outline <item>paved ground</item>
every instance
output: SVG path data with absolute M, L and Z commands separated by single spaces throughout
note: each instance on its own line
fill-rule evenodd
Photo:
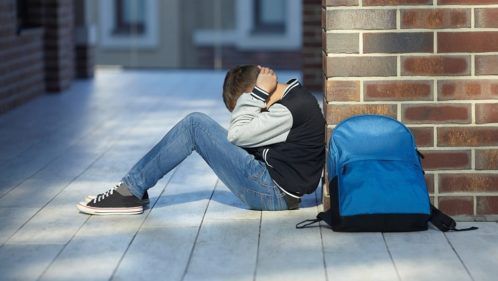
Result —
M 205 112 L 226 126 L 229 116 L 221 101 L 220 89 L 224 74 L 220 72 L 180 71 L 100 71 L 93 81 L 75 83 L 67 93 L 42 97 L 0 117 L 0 280 L 300 280 L 498 280 L 498 223 L 471 223 L 480 227 L 478 231 L 446 234 L 433 230 L 416 233 L 393 234 L 371 233 L 353 234 L 335 233 L 323 227 L 296 231 L 294 225 L 301 220 L 314 217 L 321 208 L 319 201 L 320 191 L 305 198 L 303 207 L 299 211 L 265 212 L 247 210 L 218 179 L 198 155 L 194 154 L 166 176 L 150 192 L 151 206 L 143 215 L 94 217 L 78 213 L 75 204 L 86 195 L 100 192 L 112 187 L 137 160 L 162 137 L 164 133 L 189 112 L 196 111 Z M 283 73 L 286 79 L 294 73 Z

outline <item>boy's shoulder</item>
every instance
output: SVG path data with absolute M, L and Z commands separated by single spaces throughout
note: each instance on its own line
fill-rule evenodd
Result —
M 309 90 L 300 84 L 299 85 L 291 89 L 279 102 L 290 110 L 294 117 L 299 116 L 305 119 L 310 118 L 317 116 L 323 116 L 322 112 L 317 99 Z
M 281 100 L 282 104 L 289 103 L 305 103 L 310 102 L 315 103 L 316 99 L 310 91 L 304 86 L 299 83 L 294 87 L 293 87 L 287 92 L 286 92 Z

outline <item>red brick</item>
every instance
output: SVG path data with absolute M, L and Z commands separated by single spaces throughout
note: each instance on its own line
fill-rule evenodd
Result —
M 431 29 L 452 28 L 462 28 L 471 26 L 471 9 L 449 9 L 437 8 L 435 9 L 405 9 L 401 10 L 401 28 L 427 28 Z
M 383 76 L 396 76 L 397 72 L 397 61 L 395 56 L 367 56 L 359 57 L 355 56 L 335 57 L 330 57 L 324 56 L 324 60 L 325 74 L 329 77 L 360 77 Z
M 452 75 L 470 75 L 470 61 L 469 56 L 402 56 L 401 61 L 402 66 L 401 74 L 405 76 L 410 75 L 432 76 L 445 75 L 449 76 Z
M 419 147 L 429 147 L 434 146 L 434 131 L 432 127 L 411 127 L 409 128 L 415 138 L 416 144 Z
M 477 124 L 494 123 L 498 123 L 498 103 L 490 103 L 486 104 L 475 104 L 476 122 Z
M 475 168 L 478 170 L 498 170 L 498 149 L 477 149 L 475 152 Z
M 498 55 L 476 55 L 475 58 L 475 71 L 476 75 L 498 75 Z
M 328 53 L 359 53 L 359 33 L 329 33 L 323 32 L 323 37 L 322 41 L 323 49 Z
M 476 199 L 476 209 L 477 215 L 498 215 L 498 196 L 477 196 Z
M 336 124 L 345 119 L 352 116 L 362 114 L 371 114 L 386 115 L 391 117 L 396 118 L 397 110 L 397 105 L 372 104 L 350 105 L 339 105 L 329 104 L 327 107 L 327 111 L 326 118 L 328 124 Z
M 441 5 L 461 4 L 467 4 L 478 5 L 483 4 L 481 5 L 488 4 L 498 4 L 498 0 L 438 0 L 438 4 Z
M 462 215 L 473 215 L 474 206 L 474 202 L 473 197 L 469 196 L 440 196 L 438 199 L 438 206 L 440 210 L 447 214 L 451 216 Z
M 444 147 L 451 146 L 458 147 L 467 146 L 471 147 L 486 146 L 498 146 L 498 127 L 442 127 L 437 129 L 437 145 Z
M 366 6 L 370 6 L 389 5 L 407 5 L 428 4 L 432 4 L 432 0 L 363 0 L 363 5 Z
M 364 99 L 367 101 L 396 101 L 431 100 L 433 99 L 432 86 L 432 81 L 364 81 Z
M 498 8 L 477 8 L 479 9 L 475 9 L 475 25 L 476 27 L 485 28 L 497 28 L 498 26 Z
M 498 99 L 498 80 L 486 80 L 482 79 L 480 80 L 442 80 L 438 81 L 438 100 L 471 100 L 494 99 Z
M 459 173 L 455 174 L 439 174 L 439 193 L 446 192 L 494 192 L 498 191 L 498 174 L 482 173 Z
M 434 47 L 433 39 L 434 37 L 432 32 L 378 32 L 374 33 L 363 33 L 363 53 L 421 53 L 423 52 L 428 53 L 433 53 Z
M 426 172 L 425 176 L 425 180 L 428 192 L 431 194 L 435 193 L 434 192 L 434 175 L 432 174 L 427 174 Z
M 326 11 L 326 30 L 340 30 L 363 29 L 367 30 L 390 29 L 396 29 L 396 9 L 334 9 Z
M 452 123 L 465 124 L 471 122 L 471 104 L 404 104 L 402 107 L 402 120 L 406 123 Z
M 426 170 L 437 170 L 460 169 L 469 169 L 471 166 L 471 157 L 470 150 L 458 151 L 436 150 L 421 150 L 421 153 L 425 156 L 422 160 L 423 168 Z
M 326 97 L 327 101 L 360 101 L 360 81 L 347 81 L 327 80 L 326 85 Z
M 498 52 L 498 32 L 490 31 L 479 31 L 477 32 L 438 32 L 437 39 L 438 48 L 437 53 L 452 52 Z

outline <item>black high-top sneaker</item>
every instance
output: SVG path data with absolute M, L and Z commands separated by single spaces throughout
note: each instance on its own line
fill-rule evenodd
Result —
M 148 192 L 146 191 L 143 196 L 141 200 L 143 205 L 146 205 L 150 203 L 149 196 L 148 197 Z M 105 193 L 100 193 L 102 194 L 94 195 L 90 195 L 86 196 L 85 201 L 85 203 L 87 203 L 93 200 L 99 196 L 99 195 L 103 195 Z M 114 187 L 117 188 L 118 186 Z
M 119 192 L 120 186 L 116 186 L 116 187 L 109 190 L 104 193 L 98 195 L 92 200 L 88 202 L 81 202 L 76 206 L 81 212 L 94 215 L 100 215 L 129 214 L 127 215 L 135 214 L 139 214 L 143 213 L 143 207 L 142 200 L 136 197 L 127 191 L 127 195 L 123 195 Z

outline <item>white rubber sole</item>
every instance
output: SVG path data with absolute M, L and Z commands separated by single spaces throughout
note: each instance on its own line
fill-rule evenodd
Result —
M 86 204 L 96 198 L 96 196 L 94 195 L 89 195 L 85 197 L 84 202 Z M 145 200 L 144 204 L 149 204 L 149 200 L 147 200 L 149 199 Z
M 129 215 L 142 214 L 143 212 L 143 206 L 133 207 L 111 208 L 99 208 L 87 206 L 87 202 L 81 202 L 77 204 L 77 207 L 79 211 L 87 214 L 96 215 Z

